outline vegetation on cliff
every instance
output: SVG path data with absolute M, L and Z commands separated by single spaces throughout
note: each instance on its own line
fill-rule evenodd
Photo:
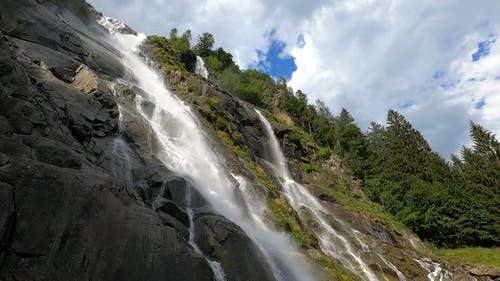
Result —
M 448 162 L 432 150 L 422 135 L 398 112 L 389 109 L 386 126 L 372 122 L 368 132 L 363 133 L 349 112 L 345 108 L 337 115 L 332 114 L 326 105 L 320 100 L 311 103 L 305 93 L 299 90 L 293 91 L 283 78 L 276 81 L 270 76 L 254 70 L 242 70 L 235 63 L 231 54 L 220 48 L 214 49 L 214 37 L 208 33 L 203 33 L 193 47 L 190 43 L 190 32 L 186 31 L 180 38 L 174 29 L 169 39 L 152 35 L 150 39 L 160 61 L 166 63 L 165 70 L 177 69 L 185 72 L 189 64 L 188 58 L 195 54 L 203 57 L 209 71 L 211 80 L 227 91 L 279 117 L 273 121 L 286 128 L 285 138 L 288 145 L 299 151 L 305 151 L 300 158 L 301 168 L 306 174 L 325 175 L 324 164 L 333 158 L 338 159 L 338 163 L 346 178 L 331 179 L 333 183 L 317 182 L 313 183 L 328 190 L 346 205 L 351 204 L 360 210 L 376 213 L 394 221 L 392 216 L 384 214 L 384 210 L 394 215 L 396 219 L 416 233 L 423 239 L 441 247 L 482 246 L 496 246 L 500 245 L 499 198 L 500 163 L 499 156 L 500 146 L 495 136 L 479 125 L 471 122 L 471 136 L 474 144 L 472 148 L 464 148 L 460 157 L 452 155 L 452 162 Z M 201 112 L 213 124 L 221 138 L 226 140 L 244 160 L 249 149 L 241 145 L 237 129 L 226 121 L 229 116 L 212 108 Z M 297 228 L 278 201 L 271 201 L 270 206 L 276 218 L 288 227 L 302 246 L 308 247 L 314 244 L 303 231 Z M 353 183 L 359 184 L 364 192 L 353 192 Z M 349 185 L 343 193 L 332 186 Z M 203 101 L 199 101 L 199 107 L 204 108 Z M 374 203 L 366 201 L 367 195 Z M 188 82 L 185 90 L 189 92 Z

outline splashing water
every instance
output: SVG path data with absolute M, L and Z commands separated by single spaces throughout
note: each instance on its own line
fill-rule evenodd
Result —
M 149 67 L 137 53 L 141 42 L 145 39 L 145 35 L 121 34 L 111 32 L 113 44 L 123 55 L 123 63 L 135 76 L 136 86 L 142 89 L 145 94 L 142 98 L 155 105 L 153 114 L 146 114 L 136 99 L 137 110 L 149 124 L 156 135 L 159 143 L 159 150 L 156 155 L 170 170 L 189 175 L 193 185 L 211 205 L 216 211 L 241 227 L 247 236 L 251 238 L 264 257 L 276 280 L 313 280 L 312 274 L 306 271 L 305 258 L 297 250 L 293 248 L 287 236 L 273 231 L 264 226 L 262 216 L 254 210 L 255 203 L 244 201 L 253 198 L 247 193 L 240 191 L 249 188 L 244 184 L 237 185 L 231 175 L 224 159 L 214 152 L 201 126 L 189 107 L 167 89 L 159 75 Z M 215 276 L 224 277 L 221 265 L 214 261 L 210 261 Z M 243 199 L 247 208 L 242 208 L 239 203 Z
M 202 58 L 198 56 L 196 56 L 195 73 L 198 74 L 199 74 L 205 78 L 208 78 L 209 73 L 208 72 L 207 67 L 206 69 L 205 64 Z
M 378 254 L 378 257 L 390 268 L 397 274 L 399 281 L 406 281 L 406 279 L 405 277 L 399 269 L 393 264 L 382 256 L 383 255 Z
M 428 258 L 425 258 L 421 259 L 414 259 L 420 266 L 428 272 L 427 278 L 431 281 L 452 281 L 453 277 L 452 273 L 446 270 L 442 269 L 439 263 L 435 262 Z
M 294 181 L 289 172 L 286 160 L 282 152 L 269 122 L 260 111 L 255 110 L 264 127 L 271 148 L 273 164 L 283 188 L 284 194 L 292 208 L 299 214 L 304 210 L 308 212 L 313 218 L 317 224 L 316 232 L 321 250 L 327 255 L 338 260 L 347 268 L 354 273 L 361 271 L 364 276 L 367 280 L 374 281 L 379 280 L 362 259 L 360 255 L 354 248 L 350 241 L 338 231 L 331 226 L 326 215 L 326 211 L 318 201 L 305 187 Z M 333 217 L 329 219 L 333 219 L 345 229 L 348 225 Z M 362 248 L 368 249 L 367 245 L 361 244 Z M 355 234 L 352 229 L 349 234 Z
M 101 16 L 98 20 L 98 23 L 103 26 L 111 33 L 113 33 L 118 32 L 127 28 L 125 24 L 113 18 L 105 16 Z

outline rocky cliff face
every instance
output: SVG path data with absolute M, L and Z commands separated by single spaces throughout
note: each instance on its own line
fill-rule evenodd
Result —
M 105 41 L 108 31 L 95 22 L 102 16 L 82 0 L 50 1 L 21 0 L 0 2 L 0 280 L 214 280 L 210 260 L 220 261 L 227 280 L 275 280 L 260 251 L 240 227 L 218 214 L 195 188 L 188 177 L 180 177 L 164 166 L 157 158 L 158 140 L 149 125 L 136 111 L 135 98 L 142 90 L 134 86 L 117 82 L 121 79 L 134 79 L 121 63 L 120 53 Z M 267 163 L 270 153 L 262 126 L 251 106 L 235 98 L 204 78 L 191 73 L 171 70 L 165 72 L 170 86 L 195 109 L 215 150 L 226 158 L 231 169 L 247 177 L 263 201 L 286 202 L 280 192 L 278 181 Z M 399 232 L 391 226 L 360 213 L 349 211 L 336 203 L 335 199 L 314 185 L 320 175 L 309 175 L 303 172 L 298 164 L 301 156 L 310 152 L 287 141 L 287 131 L 276 125 L 275 130 L 285 144 L 285 152 L 292 161 L 296 177 L 308 182 L 311 192 L 323 201 L 330 211 L 358 228 L 373 248 L 377 248 L 411 280 L 427 280 L 427 272 L 412 260 L 431 254 L 412 234 Z M 313 266 L 318 279 L 331 279 L 328 271 L 341 266 L 331 261 L 325 262 L 313 238 L 302 250 L 312 259 L 323 261 Z M 370 267 L 392 280 L 400 279 L 388 264 L 367 251 Z M 308 229 L 314 222 L 302 221 L 292 212 L 299 230 L 310 237 L 315 237 Z M 471 269 L 454 266 L 455 280 L 468 280 Z M 195 56 L 189 55 L 182 58 L 188 70 L 193 70 Z M 144 102 L 140 105 L 144 112 L 152 112 L 154 104 Z M 151 45 L 145 44 L 143 53 L 154 56 Z M 477 271 L 474 276 L 487 280 L 496 278 L 494 273 L 481 277 Z M 120 32 L 135 33 L 124 25 Z M 347 272 L 342 278 L 359 279 Z M 269 220 L 278 230 L 284 226 Z
M 119 129 L 120 124 L 118 102 L 122 102 L 125 110 L 130 109 L 131 98 L 139 89 L 118 88 L 114 94 L 112 85 L 115 79 L 126 76 L 118 52 L 102 40 L 108 31 L 95 22 L 99 15 L 83 1 L 1 1 L 0 6 L 0 253 L 0 280 L 213 280 L 213 274 L 205 257 L 189 244 L 188 223 L 184 202 L 186 189 L 189 185 L 185 179 L 175 177 L 154 156 L 154 145 L 147 137 L 150 132 L 145 122 L 130 110 L 125 113 L 128 117 L 122 133 Z M 269 273 L 247 237 L 238 227 L 217 215 L 208 212 L 195 217 L 200 229 L 199 234 L 207 251 L 215 247 L 214 255 L 224 253 L 224 266 L 235 270 L 226 272 L 228 279 L 239 280 L 234 274 L 245 274 L 245 280 L 270 280 Z M 122 137 L 131 149 L 130 158 L 132 177 L 131 183 L 121 176 L 113 153 L 116 149 L 117 140 Z M 159 196 L 165 199 L 152 207 L 153 199 Z M 197 204 L 207 205 L 200 197 Z

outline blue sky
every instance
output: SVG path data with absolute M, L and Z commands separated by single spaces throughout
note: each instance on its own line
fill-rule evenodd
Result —
M 486 56 L 489 55 L 490 51 L 490 44 L 495 42 L 494 38 L 493 40 L 489 40 L 481 42 L 478 43 L 478 48 L 476 52 L 472 54 L 472 61 L 477 61 Z
M 289 54 L 284 53 L 286 43 L 275 39 L 272 39 L 270 46 L 267 52 L 260 50 L 258 50 L 259 55 L 263 58 L 257 64 L 256 68 L 259 70 L 271 75 L 276 79 L 284 77 L 288 80 L 290 79 L 292 74 L 297 68 L 295 64 L 294 58 Z
M 282 75 L 288 79 L 290 87 L 303 90 L 311 100 L 322 99 L 336 115 L 344 107 L 350 111 L 364 130 L 372 120 L 383 124 L 389 107 L 398 110 L 424 135 L 434 149 L 446 157 L 459 151 L 462 145 L 470 144 L 468 133 L 468 120 L 475 120 L 500 136 L 500 45 L 497 39 L 500 34 L 500 1 L 480 0 L 475 1 L 435 0 L 408 1 L 398 0 L 312 0 L 308 1 L 290 0 L 271 1 L 257 0 L 156 0 L 152 1 L 130 0 L 89 1 L 107 15 L 123 21 L 139 32 L 168 35 L 169 29 L 176 27 L 180 30 L 191 29 L 195 38 L 204 31 L 214 34 L 217 45 L 231 52 L 239 65 L 244 68 L 257 68 L 265 71 L 277 78 Z

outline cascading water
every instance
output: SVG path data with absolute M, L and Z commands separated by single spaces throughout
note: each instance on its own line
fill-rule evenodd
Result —
M 111 162 L 112 166 L 110 172 L 117 178 L 122 180 L 129 185 L 133 185 L 132 166 L 130 157 L 131 153 L 131 150 L 124 138 L 124 134 L 123 130 L 124 124 L 123 114 L 123 110 L 120 104 L 117 104 L 119 112 L 118 125 L 118 136 L 114 139 L 112 153 L 113 157 Z M 115 97 L 117 96 L 114 84 L 111 89 Z
M 405 277 L 399 269 L 393 264 L 382 256 L 383 255 L 378 254 L 378 257 L 391 269 L 395 272 L 398 277 L 399 281 L 406 281 L 406 279 Z
M 364 278 L 371 281 L 378 280 L 376 276 L 360 256 L 359 252 L 349 240 L 346 235 L 351 235 L 358 240 L 358 247 L 365 251 L 369 250 L 368 246 L 361 242 L 357 235 L 357 231 L 349 227 L 343 222 L 331 216 L 327 216 L 327 212 L 320 203 L 305 187 L 294 181 L 290 174 L 286 160 L 282 152 L 269 122 L 260 111 L 256 110 L 258 116 L 264 126 L 271 150 L 273 165 L 283 188 L 283 192 L 292 208 L 300 215 L 306 212 L 313 218 L 317 226 L 316 232 L 321 250 L 327 255 L 338 260 L 347 268 L 354 273 L 359 275 L 360 271 Z M 328 221 L 332 219 L 344 229 L 340 230 L 335 230 Z M 399 275 L 399 270 L 395 269 L 396 273 Z M 343 231 L 344 235 L 339 232 Z
M 453 277 L 452 273 L 446 270 L 442 269 L 439 263 L 433 261 L 428 258 L 425 258 L 421 259 L 414 259 L 420 266 L 428 272 L 427 278 L 431 281 L 452 281 Z
M 378 280 L 377 276 L 373 273 L 358 253 L 359 249 L 366 252 L 372 251 L 359 237 L 359 231 L 351 227 L 344 222 L 336 218 L 332 217 L 336 225 L 340 226 L 340 230 L 336 230 L 328 222 L 327 216 L 328 213 L 320 203 L 305 187 L 294 181 L 290 174 L 286 160 L 281 150 L 278 142 L 271 125 L 268 120 L 264 117 L 260 111 L 256 109 L 256 113 L 264 126 L 267 137 L 268 138 L 272 154 L 272 164 L 282 185 L 284 194 L 292 207 L 299 215 L 305 211 L 312 216 L 317 224 L 316 234 L 317 234 L 321 250 L 326 254 L 333 258 L 338 259 L 343 265 L 354 273 L 356 273 L 360 270 L 366 279 L 371 281 Z M 419 259 L 414 259 L 424 270 L 428 272 L 427 278 L 431 281 L 450 281 L 454 279 L 452 273 L 441 268 L 440 264 L 427 258 Z M 400 281 L 407 281 L 402 272 L 393 264 L 379 253 L 376 253 L 379 259 L 395 272 Z M 350 242 L 346 235 L 353 236 L 355 244 Z M 344 232 L 343 236 L 340 232 Z
M 198 74 L 199 74 L 205 78 L 208 78 L 209 73 L 208 72 L 207 67 L 206 69 L 205 64 L 202 58 L 198 56 L 196 56 L 195 73 Z
M 115 46 L 123 55 L 123 64 L 134 73 L 136 86 L 142 89 L 145 94 L 141 97 L 137 96 L 136 99 L 144 99 L 155 105 L 153 114 L 146 114 L 140 106 L 140 102 L 136 100 L 137 110 L 150 125 L 157 137 L 159 144 L 159 150 L 156 156 L 171 170 L 183 175 L 188 175 L 193 185 L 211 205 L 215 211 L 240 226 L 261 252 L 273 274 L 276 280 L 313 280 L 312 275 L 306 269 L 305 258 L 296 250 L 292 246 L 287 236 L 273 231 L 266 227 L 261 216 L 255 209 L 256 204 L 246 201 L 251 199 L 250 193 L 240 190 L 248 187 L 235 184 L 238 180 L 244 182 L 242 178 L 236 177 L 236 180 L 232 177 L 223 159 L 215 153 L 209 144 L 208 139 L 191 109 L 167 89 L 159 75 L 150 68 L 137 53 L 138 47 L 145 38 L 143 34 L 136 35 L 112 33 L 112 40 Z M 210 262 L 216 278 L 223 276 L 222 268 L 216 264 Z M 114 21 L 103 20 L 105 27 Z M 242 198 L 245 202 L 245 209 L 239 204 Z M 109 31 L 117 30 L 108 26 Z M 191 226 L 193 224 L 191 213 Z

